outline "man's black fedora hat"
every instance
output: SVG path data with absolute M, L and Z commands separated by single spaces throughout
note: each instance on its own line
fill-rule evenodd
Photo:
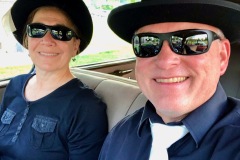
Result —
M 42 6 L 56 6 L 61 9 L 65 11 L 70 17 L 73 22 L 79 30 L 80 31 L 80 35 L 81 43 L 79 49 L 80 53 L 81 52 L 87 47 L 91 40 L 93 31 L 93 25 L 91 16 L 87 7 L 83 1 L 81 0 L 16 0 L 16 1 L 8 12 L 4 15 L 3 20 L 3 22 L 4 28 L 11 31 L 20 44 L 23 44 L 23 39 L 24 27 L 26 23 L 28 17 L 31 12 L 35 9 Z
M 108 17 L 108 24 L 111 29 L 120 37 L 127 42 L 131 42 L 131 39 L 135 31 L 141 27 L 150 24 L 165 22 L 193 22 L 207 24 L 214 26 L 222 30 L 225 35 L 232 43 L 240 39 L 240 0 L 231 0 L 227 1 L 223 0 L 143 0 L 139 2 L 124 5 L 114 9 L 111 11 Z

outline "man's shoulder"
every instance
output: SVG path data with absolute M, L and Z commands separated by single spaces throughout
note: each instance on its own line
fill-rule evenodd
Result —
M 226 129 L 227 127 L 228 132 L 231 132 L 233 128 L 233 132 L 239 130 L 239 134 L 240 132 L 240 99 L 232 97 L 228 97 L 227 108 L 223 114 L 221 119 L 217 125 L 215 126 L 221 127 L 219 128 Z
M 240 147 L 240 140 L 239 142 L 240 136 L 240 124 L 239 119 L 240 118 L 236 119 L 234 123 L 230 124 L 227 125 L 221 128 L 219 128 L 212 138 L 212 142 L 217 141 L 217 145 L 215 147 L 215 151 L 216 155 L 213 156 L 222 155 L 223 155 L 226 157 L 235 157 L 229 159 L 239 159 L 240 154 L 239 156 L 235 153 L 238 152 Z M 237 157 L 239 158 L 236 158 Z
M 228 97 L 228 106 L 229 104 L 231 108 L 232 106 L 232 112 L 236 112 L 236 115 L 238 112 L 238 116 L 240 119 L 240 99 L 232 97 Z

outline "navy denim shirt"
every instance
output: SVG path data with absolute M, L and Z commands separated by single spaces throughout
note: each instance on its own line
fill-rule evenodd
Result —
M 191 113 L 179 123 L 183 123 L 187 128 L 189 132 L 186 136 L 176 142 L 168 148 L 169 160 L 240 160 L 240 101 L 233 98 L 227 98 L 220 84 L 219 84 L 215 93 L 212 98 Z M 145 107 L 141 109 L 119 122 L 112 130 L 106 139 L 99 158 L 101 160 L 148 160 L 151 148 L 152 138 L 149 120 L 156 122 L 163 123 L 162 119 L 157 115 L 155 109 L 152 104 L 148 101 Z M 177 125 L 174 122 L 167 125 Z
M 33 75 L 22 75 L 11 80 L 6 89 L 1 106 L 0 115 L 0 160 L 57 160 L 81 160 L 95 160 L 97 159 L 104 140 L 108 132 L 106 109 L 106 105 L 97 96 L 94 91 L 86 87 L 82 82 L 75 78 L 57 89 L 48 95 L 35 101 L 28 102 L 24 96 L 24 91 L 27 81 Z

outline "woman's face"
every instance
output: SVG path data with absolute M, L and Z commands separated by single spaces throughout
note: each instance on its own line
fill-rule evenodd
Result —
M 71 58 L 75 56 L 78 50 L 80 42 L 80 40 L 74 37 L 69 41 L 62 41 L 54 39 L 51 35 L 49 31 L 41 38 L 32 38 L 27 36 L 29 54 L 34 64 L 35 64 L 36 70 L 41 70 L 47 72 L 59 71 L 63 71 L 69 68 L 69 63 L 71 59 Z M 41 7 L 35 14 L 31 23 L 41 23 L 50 26 L 61 25 L 69 28 L 73 30 L 73 25 L 71 22 L 62 11 L 56 8 L 52 7 Z

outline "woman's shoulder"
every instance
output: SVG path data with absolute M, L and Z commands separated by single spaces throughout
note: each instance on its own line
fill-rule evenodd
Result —
M 33 76 L 33 74 L 20 74 L 22 75 L 18 75 L 12 78 L 10 81 L 11 82 L 25 81 L 29 79 L 29 78 Z
M 95 91 L 88 86 L 79 79 L 77 78 L 74 79 L 67 84 L 68 87 L 70 87 L 76 91 L 75 93 L 78 98 L 80 97 L 78 96 L 80 96 L 85 99 L 92 98 L 100 98 Z
M 9 83 L 8 86 L 17 86 L 15 87 L 20 86 L 24 85 L 27 80 L 32 76 L 34 75 L 32 74 L 21 74 L 23 75 L 19 75 L 17 76 L 12 78 Z
M 87 106 L 93 106 L 90 108 L 93 108 L 97 106 L 104 106 L 103 102 L 101 98 L 94 90 L 90 88 L 79 80 L 80 79 L 75 78 L 63 86 L 59 91 L 62 93 L 63 89 L 65 94 L 69 95 L 69 98 L 71 98 L 71 103 L 76 106 L 77 105 L 82 107 Z

